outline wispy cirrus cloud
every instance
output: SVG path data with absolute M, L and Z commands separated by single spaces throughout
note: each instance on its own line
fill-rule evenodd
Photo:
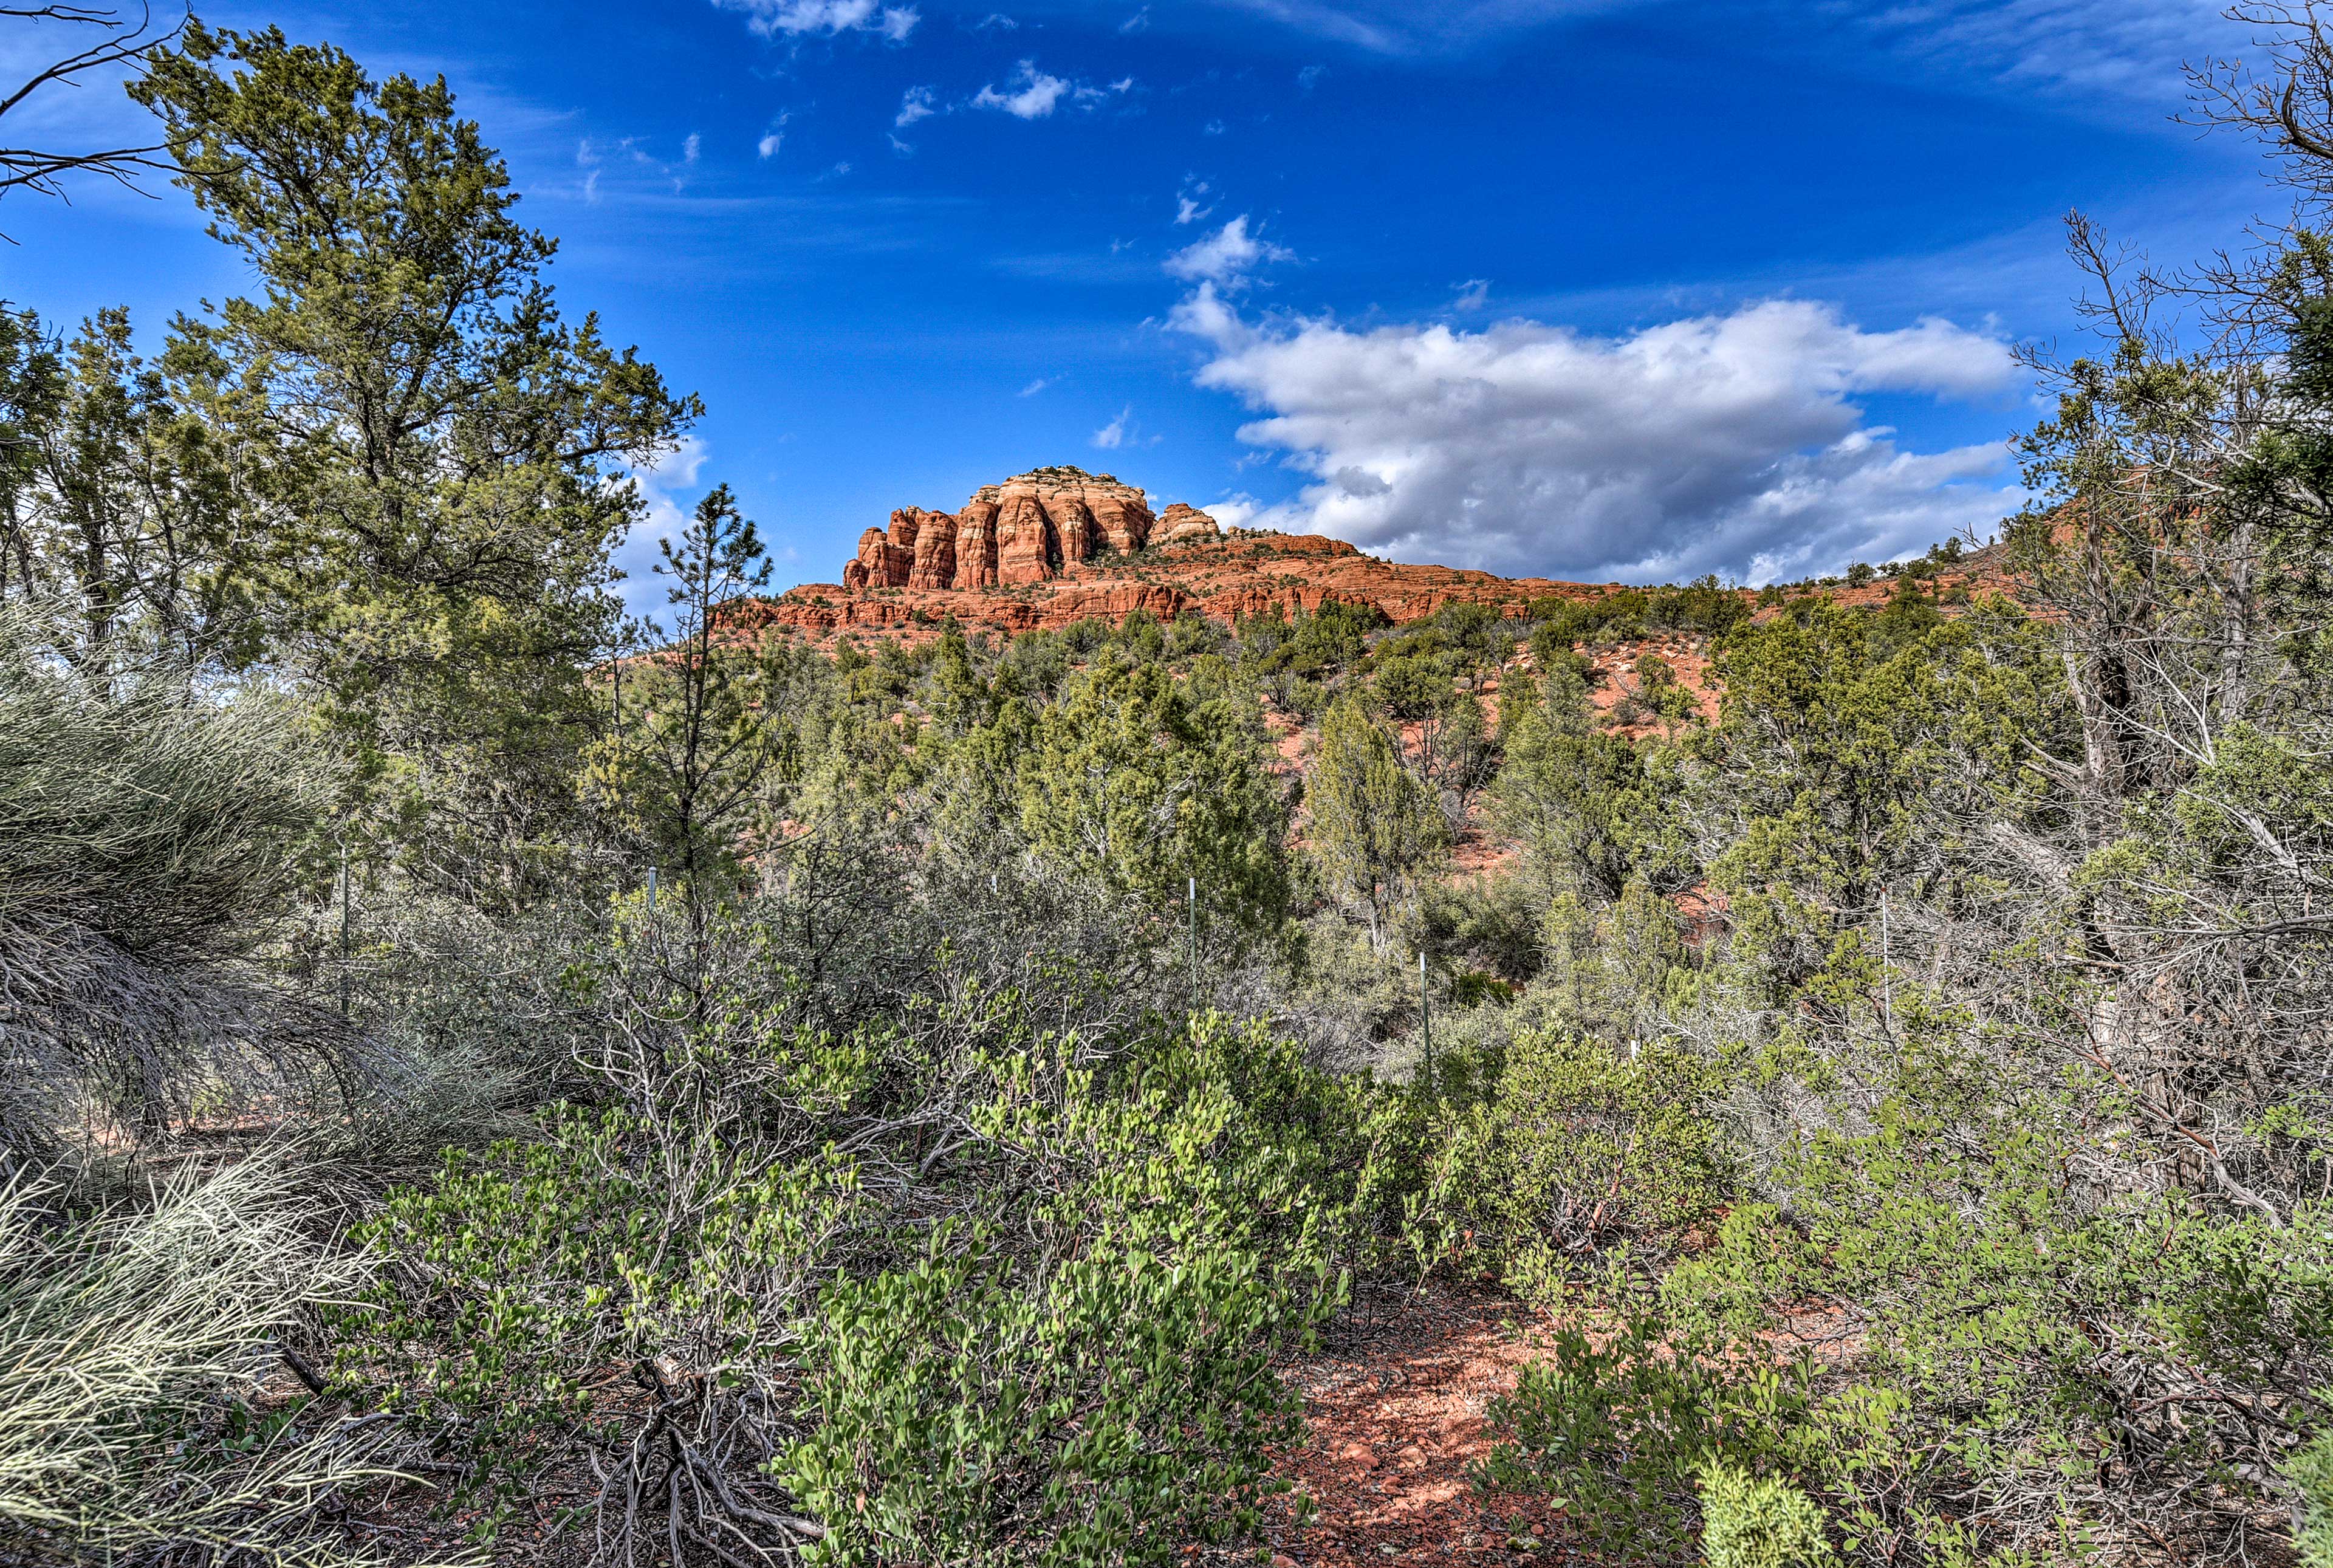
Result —
M 1766 30 L 1781 47 L 1830 47 L 1844 39 L 1902 61 L 1935 64 L 1957 76 L 2011 83 L 2050 82 L 2115 99 L 2177 95 L 2183 60 L 2213 52 L 2241 49 L 2246 40 L 2224 22 L 2225 0 L 1743 0 L 1733 15 L 1754 24 L 1769 18 L 1777 25 Z M 1672 7 L 1675 0 L 1454 0 L 1429 6 L 1408 0 L 1211 0 L 1217 9 L 1268 18 L 1296 32 L 1383 55 L 1416 55 L 1464 50 L 1526 31 L 1632 11 Z
M 1955 74 L 1978 74 L 2006 82 L 2062 84 L 2105 96 L 2177 96 L 2184 85 L 2183 63 L 2219 49 L 2241 48 L 2246 38 L 2223 22 L 2224 0 L 1896 0 L 1888 4 L 1842 4 L 1838 10 L 1862 37 L 1899 57 L 1935 65 Z

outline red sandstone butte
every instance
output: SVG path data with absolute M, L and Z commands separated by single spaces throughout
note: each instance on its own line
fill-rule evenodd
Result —
M 1166 620 L 1190 610 L 1222 621 L 1272 612 L 1314 612 L 1330 601 L 1373 606 L 1397 623 L 1426 619 L 1454 600 L 1511 607 L 1546 594 L 1589 598 L 1607 589 L 1537 578 L 1504 579 L 1482 572 L 1381 562 L 1337 539 L 1243 530 L 1226 535 L 1212 515 L 1178 502 L 1154 515 L 1146 492 L 1110 476 L 1063 466 L 1041 468 L 977 490 L 955 515 L 911 507 L 893 512 L 888 529 L 867 529 L 839 584 L 810 582 L 780 596 L 726 607 L 723 620 L 742 631 L 779 623 L 822 639 L 847 631 L 918 638 L 951 616 L 963 628 L 1011 633 L 1062 627 L 1092 616 L 1118 621 L 1138 608 Z

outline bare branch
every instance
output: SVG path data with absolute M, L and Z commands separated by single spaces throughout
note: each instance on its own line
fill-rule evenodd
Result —
M 158 27 L 150 7 L 142 5 L 134 24 L 113 10 L 55 5 L 34 7 L 0 5 L 0 19 L 29 25 L 53 23 L 99 29 L 97 39 L 58 57 L 0 95 L 0 117 L 5 117 L 43 89 L 97 78 L 122 66 L 139 70 L 150 52 L 175 40 L 185 27 L 185 18 L 167 27 Z M 144 145 L 76 150 L 0 146 L 0 198 L 18 188 L 67 200 L 63 179 L 77 173 L 101 175 L 129 189 L 147 195 L 138 178 L 144 173 L 177 173 L 171 143 L 166 140 Z

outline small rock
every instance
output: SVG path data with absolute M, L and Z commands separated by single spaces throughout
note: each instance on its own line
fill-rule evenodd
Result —
M 1283 1554 L 1274 1554 L 1271 1559 L 1270 1568 L 1299 1568 L 1293 1559 Z
M 1530 1525 L 1530 1534 L 1535 1537 L 1544 1536 L 1546 1527 L 1541 1524 L 1535 1524 Z

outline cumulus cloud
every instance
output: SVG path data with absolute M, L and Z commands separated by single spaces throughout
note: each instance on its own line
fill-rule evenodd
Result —
M 936 113 L 934 90 L 928 87 L 912 86 L 905 91 L 900 107 L 895 119 L 895 127 L 903 129 Z
M 1201 201 L 1209 194 L 1210 187 L 1206 181 L 1196 181 L 1186 186 L 1177 197 L 1177 214 L 1174 220 L 1176 225 L 1184 226 L 1207 217 L 1214 210 L 1212 206 L 1201 206 Z
M 1462 312 L 1478 311 L 1486 304 L 1490 284 L 1488 279 L 1471 279 L 1460 284 L 1453 303 L 1454 308 Z
M 1107 450 L 1121 448 L 1126 443 L 1128 425 L 1131 416 L 1130 405 L 1121 410 L 1120 414 L 1109 423 L 1093 434 L 1090 443 L 1095 448 Z
M 846 32 L 875 32 L 893 42 L 903 42 L 919 24 L 920 14 L 913 6 L 884 5 L 878 0 L 713 0 L 720 8 L 744 13 L 754 31 L 771 37 L 832 36 Z
M 1333 534 L 1378 553 L 1587 580 L 1682 580 L 1714 571 L 1757 582 L 1833 571 L 1851 559 L 1885 560 L 1968 528 L 1985 530 L 2021 500 L 1999 443 L 1924 453 L 1903 448 L 1889 428 L 1868 423 L 1857 397 L 1884 393 L 1958 400 L 2003 399 L 2019 382 L 2002 341 L 1935 318 L 1896 331 L 1867 332 L 1823 303 L 1774 300 L 1604 338 L 1522 319 L 1465 332 L 1437 322 L 1353 329 L 1327 319 L 1250 321 L 1209 282 L 1176 308 L 1170 323 L 1206 345 L 1198 383 L 1238 395 L 1260 417 L 1241 428 L 1241 439 L 1310 477 L 1295 496 L 1272 505 L 1234 501 L 1218 515 L 1253 525 Z
M 1229 220 L 1219 230 L 1171 255 L 1163 265 L 1170 275 L 1230 291 L 1243 285 L 1249 274 L 1261 265 L 1294 259 L 1294 253 L 1251 232 L 1249 215 L 1242 214 Z
M 1046 389 L 1051 382 L 1051 378 L 1040 378 L 1033 380 L 1022 389 L 1017 395 L 1022 398 L 1034 396 Z

